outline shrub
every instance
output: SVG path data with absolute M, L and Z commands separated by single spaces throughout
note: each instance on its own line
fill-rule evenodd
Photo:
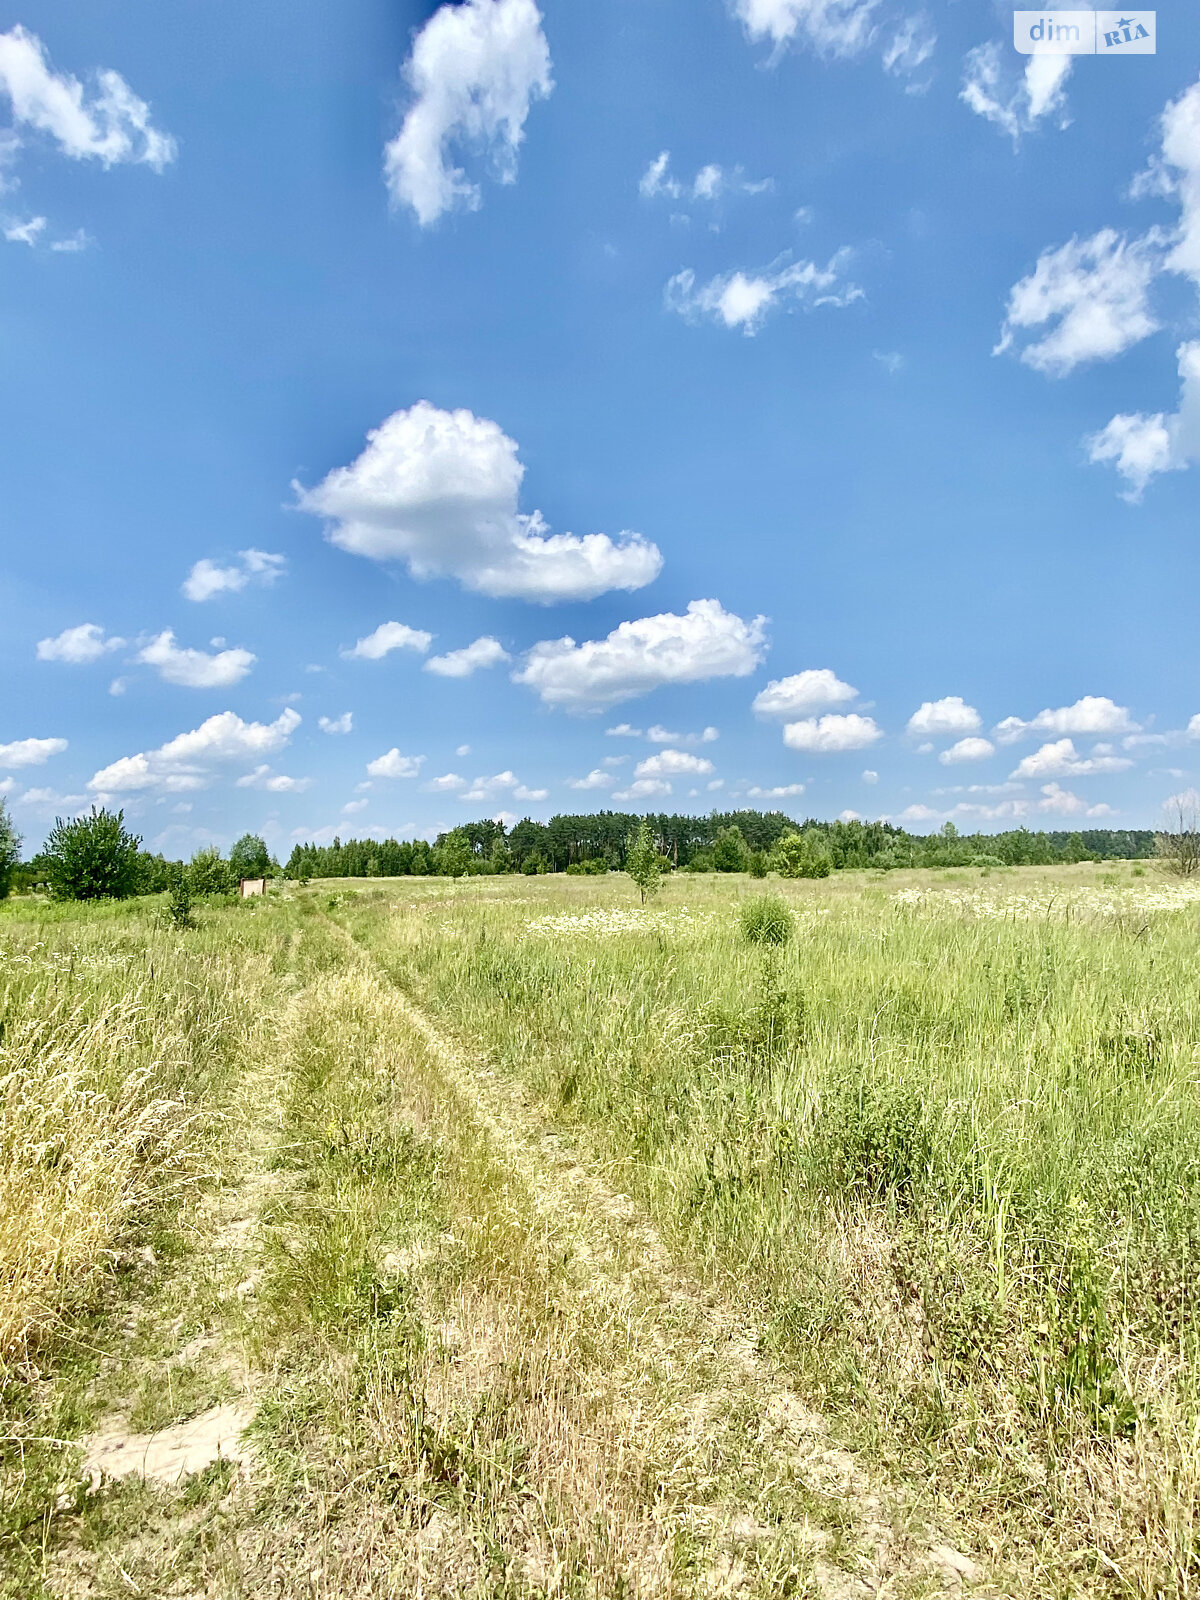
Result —
M 571 875 L 600 875 L 607 874 L 610 870 L 608 860 L 603 857 L 596 857 L 569 864 L 565 871 Z
M 66 821 L 58 817 L 47 839 L 43 854 L 52 895 L 58 900 L 84 900 L 100 898 L 126 898 L 137 890 L 140 839 L 125 830 L 123 813 L 93 808 L 91 814 Z
M 181 873 L 171 887 L 167 904 L 166 915 L 170 924 L 179 929 L 188 929 L 196 923 L 192 913 L 192 897 L 185 877 Z
M 626 852 L 626 870 L 639 889 L 642 904 L 656 894 L 660 886 L 662 863 L 648 821 L 643 818 L 636 835 L 630 835 Z
M 780 946 L 790 942 L 794 932 L 794 920 L 792 912 L 781 896 L 768 894 L 745 901 L 740 908 L 739 924 L 742 937 L 750 944 Z
M 803 834 L 792 831 L 784 834 L 777 843 L 774 854 L 775 865 L 781 876 L 787 878 L 825 878 L 831 873 L 832 861 L 822 835 L 815 828 L 807 828 Z
M 748 871 L 751 876 L 757 879 L 762 879 L 766 877 L 768 872 L 768 858 L 766 852 L 759 850 L 751 851 L 748 861 Z

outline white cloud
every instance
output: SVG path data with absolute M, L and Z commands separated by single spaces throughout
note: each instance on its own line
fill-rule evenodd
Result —
M 472 752 L 470 744 L 463 744 L 456 747 L 455 754 L 460 757 L 464 757 Z
M 432 780 L 423 787 L 428 792 L 453 792 L 466 786 L 466 780 L 454 773 L 447 773 Z
M 0 766 L 18 768 L 43 764 L 52 757 L 68 749 L 68 740 L 60 738 L 27 738 L 0 745 Z
M 494 637 L 482 636 L 466 647 L 426 660 L 424 670 L 446 677 L 463 678 L 470 676 L 477 670 L 488 668 L 511 659 L 509 655 Z
M 495 597 L 544 602 L 589 599 L 612 589 L 635 590 L 655 579 L 663 563 L 658 549 L 637 533 L 622 533 L 616 541 L 605 535 L 550 534 L 539 512 L 519 513 L 518 496 L 525 469 L 517 458 L 517 445 L 495 423 L 464 410 L 442 411 L 425 401 L 393 414 L 368 435 L 368 446 L 351 465 L 334 469 L 312 491 L 295 484 L 299 506 L 329 520 L 328 538 L 342 549 L 378 561 L 403 561 L 415 578 L 453 577 L 469 589 Z
M 726 168 L 713 162 L 700 168 L 690 184 L 681 182 L 672 176 L 669 169 L 670 153 L 664 150 L 649 165 L 639 182 L 639 193 L 644 199 L 665 198 L 670 200 L 715 201 L 728 194 L 756 195 L 773 189 L 773 179 L 748 180 L 740 166 Z
M 913 77 L 932 56 L 936 48 L 937 36 L 928 17 L 924 14 L 913 14 L 903 19 L 890 39 L 883 48 L 882 59 L 884 70 L 898 77 Z M 924 75 L 921 79 L 909 84 L 907 92 L 920 93 L 929 87 L 930 75 Z
M 1065 86 L 1072 68 L 1072 57 L 1048 55 L 1027 57 L 1023 69 L 1011 59 L 1009 49 L 994 40 L 969 51 L 965 59 L 966 74 L 960 97 L 972 110 L 996 124 L 1018 144 L 1022 134 L 1031 132 L 1042 118 L 1055 117 L 1060 128 L 1067 125 Z
M 395 649 L 409 649 L 421 654 L 427 651 L 433 639 L 432 634 L 395 621 L 389 621 L 380 625 L 370 634 L 358 640 L 353 648 L 341 652 L 345 659 L 379 660 Z
M 1090 805 L 1087 801 L 1055 782 L 1042 785 L 1043 799 L 1037 803 L 1039 811 L 1062 815 L 1080 815 L 1092 818 L 1099 818 L 1114 815 L 1113 809 L 1105 803 Z
M 1181 470 L 1200 459 L 1200 339 L 1182 343 L 1176 351 L 1180 382 L 1180 402 L 1176 413 L 1121 413 L 1085 441 L 1092 463 L 1112 463 L 1127 482 L 1125 497 L 1136 502 L 1153 476 L 1165 471 Z M 1200 289 L 1200 79 L 1166 107 L 1161 118 L 1162 150 L 1150 173 L 1134 183 L 1134 197 L 1149 191 L 1177 199 L 1181 218 L 1162 266 L 1167 270 L 1187 277 Z
M 605 730 L 606 737 L 616 737 L 643 738 L 643 730 L 635 728 L 627 723 L 621 723 Z
M 614 793 L 612 798 L 621 802 L 670 795 L 673 787 L 669 781 L 651 778 L 643 778 L 632 783 L 628 789 Z
M 0 35 L 0 91 L 11 103 L 14 128 L 49 134 L 69 158 L 98 160 L 107 168 L 119 163 L 141 163 L 159 171 L 176 156 L 175 140 L 151 126 L 149 106 L 139 98 L 117 72 L 106 69 L 97 71 L 94 91 L 89 93 L 76 77 L 53 72 L 40 39 L 19 25 Z M 15 131 L 9 138 L 17 143 Z
M 424 756 L 411 757 L 402 755 L 394 746 L 390 751 L 368 763 L 366 770 L 371 778 L 407 779 L 417 776 L 424 761 Z
M 177 647 L 173 630 L 167 629 L 150 641 L 136 656 L 139 662 L 156 668 L 164 681 L 181 686 L 197 688 L 226 688 L 238 683 L 249 673 L 256 660 L 255 654 L 240 648 L 222 650 L 213 656 L 194 649 Z
M 106 637 L 102 628 L 95 623 L 86 623 L 65 630 L 57 636 L 43 639 L 37 643 L 36 652 L 38 660 L 55 661 L 73 664 L 88 664 L 101 658 L 105 653 L 124 647 L 126 640 L 116 637 Z
M 872 769 L 864 769 L 861 775 L 863 782 L 873 785 L 878 782 L 878 772 Z
M 348 711 L 335 718 L 321 715 L 318 719 L 318 726 L 322 732 L 331 735 L 346 735 L 352 732 L 353 726 L 353 713 Z
M 311 786 L 313 780 L 309 778 L 298 778 L 274 773 L 269 765 L 262 764 L 236 780 L 236 787 L 258 789 L 274 793 L 302 792 Z
M 1125 771 L 1133 765 L 1131 759 L 1113 756 L 1080 757 L 1070 737 L 1042 744 L 1038 750 L 1023 759 L 1010 775 L 1013 780 L 1045 778 L 1090 776 Z
M 1137 502 L 1151 479 L 1163 471 L 1182 470 L 1200 458 L 1200 340 L 1180 345 L 1177 352 L 1180 387 L 1180 405 L 1177 413 L 1118 414 L 1102 429 L 1084 440 L 1092 464 L 1112 463 L 1129 484 L 1125 497 Z
M 655 744 L 694 745 L 716 742 L 720 738 L 719 730 L 710 724 L 698 733 L 680 733 L 669 730 L 657 724 L 647 729 L 645 735 L 647 741 Z
M 936 701 L 925 701 L 909 719 L 906 730 L 911 736 L 924 737 L 974 733 L 981 727 L 981 719 L 977 710 L 968 704 L 959 696 L 948 696 Z
M 752 711 L 763 716 L 796 717 L 829 706 L 847 703 L 859 697 L 857 689 L 838 679 L 830 668 L 806 670 L 779 680 L 771 680 L 752 702 Z
M 667 309 L 693 322 L 707 318 L 752 337 L 773 310 L 785 305 L 808 308 L 826 305 L 844 307 L 864 297 L 861 288 L 840 278 L 850 256 L 849 249 L 837 251 L 824 268 L 811 261 L 789 263 L 785 256 L 760 271 L 745 272 L 741 270 L 715 276 L 699 286 L 693 269 L 685 269 L 673 276 L 666 285 L 663 298 Z
M 47 225 L 47 218 L 43 216 L 34 216 L 23 222 L 12 222 L 5 225 L 3 229 L 4 237 L 7 242 L 21 243 L 33 247 Z
M 615 780 L 611 775 L 600 768 L 596 768 L 589 772 L 586 777 L 568 780 L 567 786 L 572 789 L 581 791 L 600 790 L 611 787 Z
M 797 797 L 804 794 L 806 786 L 802 783 L 794 783 L 766 788 L 757 786 L 750 787 L 746 792 L 748 798 L 764 800 L 774 800 Z
M 987 758 L 995 753 L 995 747 L 988 739 L 977 736 L 969 736 L 961 739 L 939 754 L 939 761 L 946 765 L 978 760 Z
M 751 41 L 769 40 L 777 49 L 798 38 L 822 55 L 851 56 L 863 51 L 872 40 L 877 0 L 734 0 L 734 11 Z
M 468 0 L 462 5 L 443 4 L 416 35 L 403 74 L 414 97 L 399 133 L 385 147 L 385 179 L 393 204 L 411 206 L 421 227 L 428 227 L 453 208 L 478 209 L 482 192 L 453 161 L 455 148 L 486 152 L 495 176 L 501 183 L 515 182 L 518 152 L 531 103 L 552 91 L 551 62 L 539 12 L 532 0 Z
M 234 564 L 222 566 L 207 558 L 202 559 L 194 564 L 182 586 L 182 592 L 190 601 L 203 602 L 222 592 L 239 592 L 252 583 L 270 586 L 286 572 L 286 559 L 281 555 L 251 548 L 238 552 L 239 560 Z
M 342 807 L 342 814 L 347 816 L 359 813 L 367 808 L 370 803 L 368 799 L 361 799 L 348 802 Z
M 1189 738 L 1200 739 L 1200 712 L 1190 718 L 1187 730 Z
M 1148 304 L 1149 290 L 1162 261 L 1162 236 L 1156 229 L 1134 241 L 1107 227 L 1086 240 L 1072 239 L 1065 245 L 1042 253 L 1032 274 L 1019 281 L 1010 292 L 1003 334 L 993 354 L 1012 348 L 1020 331 L 1052 325 L 1048 333 L 1021 348 L 1021 362 L 1052 376 L 1064 376 L 1085 361 L 1111 359 L 1158 329 Z
M 534 689 L 545 704 L 580 711 L 600 710 L 666 685 L 749 675 L 759 664 L 766 649 L 764 616 L 747 621 L 723 609 L 717 600 L 693 600 L 683 615 L 669 613 L 623 622 L 604 639 L 578 644 L 570 637 L 536 643 L 512 678 Z
M 473 803 L 492 799 L 499 793 L 510 793 L 514 799 L 528 802 L 545 800 L 549 792 L 545 789 L 532 789 L 523 784 L 511 770 L 506 770 L 491 777 L 477 777 L 471 787 L 459 795 L 459 799 Z
M 670 777 L 684 774 L 698 776 L 712 774 L 715 770 L 712 761 L 685 752 L 668 748 L 639 762 L 634 770 L 634 779 Z
M 914 823 L 928 822 L 936 819 L 942 814 L 923 804 L 919 803 L 908 806 L 892 820 L 902 826 Z
M 248 723 L 229 710 L 212 716 L 194 730 L 177 736 L 157 749 L 125 757 L 96 772 L 87 787 L 97 794 L 116 794 L 153 789 L 172 793 L 203 788 L 212 780 L 214 767 L 256 760 L 284 748 L 301 719 L 298 713 L 288 706 L 272 724 Z
M 883 736 L 881 731 L 872 718 L 853 713 L 843 715 L 829 714 L 818 719 L 814 717 L 786 724 L 783 731 L 784 742 L 789 748 L 816 753 L 835 753 L 866 748 Z
M 1026 736 L 1042 734 L 1103 736 L 1139 732 L 1141 726 L 1133 721 L 1127 708 L 1118 706 L 1107 696 L 1086 696 L 1069 706 L 1042 710 L 1032 719 L 1027 721 L 1011 716 L 1002 720 L 992 731 L 1000 745 L 1011 744 Z

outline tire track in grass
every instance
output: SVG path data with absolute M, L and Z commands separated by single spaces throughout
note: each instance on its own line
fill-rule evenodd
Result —
M 887 1502 L 850 1454 L 832 1442 L 825 1424 L 759 1354 L 759 1331 L 682 1269 L 633 1199 L 615 1189 L 529 1106 L 519 1086 L 482 1065 L 423 1012 L 348 929 L 330 919 L 364 968 L 389 988 L 398 1013 L 439 1069 L 453 1129 L 454 1108 L 483 1132 L 496 1159 L 517 1177 L 538 1222 L 566 1244 L 581 1274 L 576 1295 L 604 1303 L 613 1317 L 639 1329 L 664 1377 L 659 1396 L 664 1411 L 647 1430 L 675 1451 L 674 1469 L 658 1484 L 656 1517 L 686 1528 L 701 1557 L 694 1587 L 668 1591 L 707 1594 L 809 1594 L 844 1600 L 852 1596 L 999 1592 L 983 1582 L 980 1566 L 926 1530 L 922 1536 L 908 1526 L 903 1508 Z M 636 1457 L 643 1444 L 636 1426 L 620 1447 Z M 645 1372 L 628 1373 L 632 1391 L 644 1388 Z M 635 1586 L 630 1593 L 669 1592 Z M 610 1372 L 618 1387 L 626 1374 Z

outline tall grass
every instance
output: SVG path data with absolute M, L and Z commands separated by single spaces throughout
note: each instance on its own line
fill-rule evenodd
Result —
M 0 1372 L 28 1358 L 38 1341 L 90 1293 L 96 1273 L 112 1263 L 134 1227 L 203 1173 L 225 1076 L 260 1024 L 259 1004 L 268 963 L 245 948 L 219 918 L 183 937 L 162 927 L 155 906 L 28 909 L 17 902 L 0 915 Z
M 668 896 L 710 913 L 671 921 L 669 899 L 643 931 L 603 937 L 603 904 L 629 898 L 623 883 L 555 889 L 558 917 L 537 918 L 533 904 L 429 898 L 397 918 L 382 899 L 344 911 L 401 982 L 482 1043 L 499 1067 L 522 1078 L 645 1202 L 682 1248 L 762 1314 L 778 1351 L 860 1440 L 905 1473 L 918 1472 L 992 1536 L 1073 1573 L 1114 1563 L 1137 1594 L 1170 1581 L 1191 1593 L 1200 1571 L 1191 1531 L 1198 1507 L 1197 1244 L 1200 1239 L 1200 1111 L 1195 1098 L 1200 997 L 1195 978 L 1200 905 L 1158 911 L 1131 883 L 1100 900 L 1068 889 L 1084 879 L 1047 874 L 1033 903 L 1026 882 L 969 886 L 912 906 L 873 886 L 788 889 L 799 927 L 791 945 L 765 953 L 742 940 L 727 888 L 674 883 Z M 564 895 L 590 915 L 573 926 Z

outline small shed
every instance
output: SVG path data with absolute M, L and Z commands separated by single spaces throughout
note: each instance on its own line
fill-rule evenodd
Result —
M 240 879 L 239 892 L 242 898 L 266 895 L 266 878 L 256 878 L 254 879 Z

